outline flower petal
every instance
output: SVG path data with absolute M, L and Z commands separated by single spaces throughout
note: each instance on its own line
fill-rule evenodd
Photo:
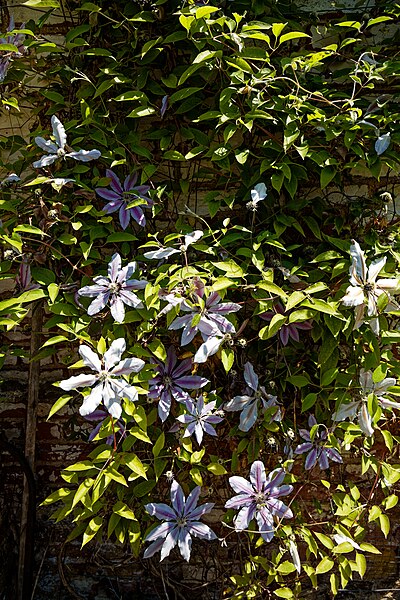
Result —
M 244 366 L 244 378 L 248 386 L 255 391 L 259 390 L 258 389 L 258 377 L 255 372 L 253 366 L 250 362 L 246 362 Z
M 104 384 L 100 383 L 94 387 L 89 395 L 84 398 L 83 403 L 78 412 L 83 416 L 87 415 L 95 411 L 98 406 L 102 401 L 103 397 L 103 385 Z
M 67 139 L 65 129 L 63 125 L 56 115 L 51 116 L 51 123 L 54 137 L 59 148 L 64 149 Z
M 78 351 L 84 362 L 86 366 L 97 372 L 101 372 L 102 368 L 101 366 L 101 362 L 97 354 L 89 347 L 85 345 L 81 345 Z
M 124 338 L 118 338 L 112 342 L 109 349 L 105 352 L 104 357 L 105 367 L 106 371 L 110 371 L 113 366 L 117 365 L 120 361 L 123 353 L 126 349 L 126 342 Z
M 266 477 L 265 468 L 264 464 L 260 461 L 254 461 L 251 467 L 250 474 L 250 480 L 256 492 L 262 492 L 266 483 Z
M 81 387 L 90 387 L 94 385 L 97 380 L 97 375 L 81 374 L 79 375 L 70 377 L 69 379 L 60 382 L 59 385 L 60 388 L 65 391 L 69 391 Z
M 253 487 L 249 481 L 240 476 L 233 476 L 229 478 L 229 483 L 235 492 L 245 494 L 254 495 L 255 492 Z

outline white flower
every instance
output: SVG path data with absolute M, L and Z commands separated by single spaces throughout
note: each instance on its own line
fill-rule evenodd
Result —
M 189 246 L 197 241 L 205 234 L 200 230 L 196 230 L 188 234 L 184 235 L 184 243 L 178 247 L 179 249 L 168 247 L 164 247 L 162 246 L 155 251 L 145 252 L 143 256 L 151 260 L 155 259 L 159 260 L 167 258 L 173 255 L 181 252 L 186 253 Z
M 361 369 L 359 380 L 361 388 L 361 399 L 344 404 L 343 403 L 331 418 L 335 421 L 342 421 L 348 418 L 352 420 L 357 417 L 359 426 L 362 432 L 369 437 L 373 435 L 374 431 L 372 423 L 372 417 L 368 409 L 368 395 L 372 393 L 377 397 L 378 403 L 383 409 L 394 408 L 400 409 L 400 403 L 389 400 L 384 395 L 389 387 L 394 386 L 397 380 L 391 377 L 384 379 L 377 383 L 373 383 L 373 376 L 372 372 Z
M 371 328 L 377 336 L 379 333 L 379 326 L 377 302 L 380 295 L 386 294 L 389 302 L 385 310 L 390 310 L 397 309 L 398 305 L 391 299 L 390 293 L 395 291 L 399 284 L 398 278 L 393 278 L 377 279 L 379 273 L 385 265 L 386 261 L 386 257 L 373 261 L 367 269 L 364 253 L 357 242 L 352 240 L 350 251 L 352 258 L 352 264 L 349 271 L 350 277 L 350 286 L 346 289 L 346 294 L 342 299 L 342 303 L 346 306 L 355 307 L 355 320 L 354 329 L 358 329 L 364 321 L 364 316 L 366 304 L 368 305 L 367 313 L 369 317 L 373 317 L 369 321 Z
M 97 159 L 101 156 L 101 152 L 95 149 L 88 151 L 80 149 L 81 150 L 75 151 L 67 146 L 67 141 L 65 129 L 60 120 L 54 115 L 51 117 L 51 121 L 55 142 L 47 140 L 39 136 L 35 138 L 35 142 L 40 148 L 46 152 L 46 155 L 42 156 L 40 160 L 33 162 L 33 168 L 41 168 L 50 165 L 59 159 L 69 157 L 82 162 L 86 162 Z
M 122 411 L 120 402 L 122 398 L 127 398 L 133 402 L 138 400 L 138 393 L 134 386 L 129 385 L 127 381 L 120 376 L 140 371 L 145 364 L 143 360 L 135 358 L 120 359 L 126 348 L 126 343 L 124 338 L 115 339 L 101 359 L 91 348 L 85 345 L 80 346 L 79 352 L 86 366 L 93 370 L 97 374 L 81 374 L 60 382 L 59 387 L 67 392 L 80 387 L 94 387 L 89 395 L 85 396 L 83 403 L 79 411 L 83 417 L 95 411 L 99 404 L 103 402 L 106 409 L 116 419 L 120 418 Z
M 260 201 L 264 200 L 267 195 L 267 191 L 265 183 L 258 183 L 251 191 L 251 200 L 245 205 L 249 210 L 256 211 Z

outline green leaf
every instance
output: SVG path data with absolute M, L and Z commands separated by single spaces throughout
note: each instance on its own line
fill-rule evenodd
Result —
M 214 262 L 212 263 L 216 268 L 225 272 L 227 277 L 236 278 L 241 278 L 245 276 L 245 274 L 243 270 L 233 259 L 222 262 Z
M 364 555 L 360 553 L 356 553 L 356 563 L 358 568 L 358 572 L 361 578 L 363 578 L 367 568 L 367 563 L 366 559 Z
M 54 345 L 59 343 L 63 343 L 71 341 L 65 336 L 61 335 L 56 335 L 58 336 L 54 336 L 46 341 L 41 347 L 42 348 Z
M 203 18 L 208 17 L 213 13 L 221 9 L 211 6 L 202 6 L 204 7 L 199 7 L 196 11 L 195 16 L 196 14 L 196 19 L 199 19 Z
M 59 285 L 58 285 L 55 283 L 50 283 L 47 288 L 48 290 L 49 298 L 52 303 L 54 303 L 59 293 Z
M 365 542 L 364 542 L 360 544 L 360 546 L 361 550 L 374 554 L 381 554 L 381 553 L 376 547 L 369 543 Z
M 164 432 L 162 432 L 157 439 L 152 449 L 152 452 L 154 457 L 158 457 L 165 444 L 165 436 Z
M 315 570 L 316 575 L 329 572 L 334 566 L 334 561 L 326 555 L 320 562 L 317 566 Z
M 219 476 L 227 474 L 227 471 L 224 466 L 216 462 L 215 463 L 211 463 L 207 466 L 207 470 L 211 472 L 213 474 Z
M 166 160 L 170 160 L 183 161 L 187 160 L 183 154 L 176 150 L 169 150 L 164 153 L 163 158 Z
M 117 501 L 115 505 L 113 507 L 113 512 L 123 518 L 136 521 L 137 520 L 134 513 L 125 503 L 121 501 Z
M 315 403 L 318 397 L 318 393 L 310 393 L 306 395 L 306 396 L 302 401 L 302 408 L 301 412 L 305 412 L 309 410 Z
M 277 570 L 278 572 L 283 574 L 286 575 L 292 573 L 297 570 L 294 564 L 288 561 L 285 561 L 278 565 Z
M 126 116 L 130 118 L 143 118 L 151 115 L 155 113 L 155 109 L 154 109 L 150 107 L 141 106 L 134 109 L 127 115 Z
M 29 225 L 19 225 L 15 227 L 13 231 L 16 232 L 28 233 L 43 236 L 49 237 L 50 236 L 37 227 Z
M 78 488 L 76 492 L 71 506 L 74 507 L 80 502 L 87 508 L 91 509 L 91 504 L 90 499 L 87 498 L 89 492 L 93 485 L 95 480 L 91 478 L 88 478 L 83 481 Z
M 329 185 L 329 184 L 334 178 L 337 172 L 335 168 L 331 166 L 327 166 L 322 169 L 320 177 L 320 184 L 322 189 L 323 189 Z
M 23 4 L 30 7 L 35 8 L 60 8 L 60 4 L 59 0 L 26 0 Z
M 290 599 L 295 598 L 291 589 L 287 587 L 283 587 L 273 592 L 277 597 L 281 598 Z
M 286 321 L 287 317 L 278 313 L 272 317 L 269 326 L 262 328 L 259 332 L 259 337 L 263 340 L 268 339 L 274 336 L 279 330 Z
M 385 537 L 386 539 L 390 531 L 390 521 L 389 517 L 385 514 L 381 514 L 379 517 L 379 521 L 381 530 Z
M 226 373 L 228 373 L 232 367 L 234 362 L 235 355 L 233 350 L 230 348 L 222 348 L 221 351 L 221 359 Z
M 302 375 L 294 375 L 288 378 L 287 377 L 287 381 L 296 387 L 301 388 L 306 386 L 310 384 L 310 382 L 308 378 Z
M 199 87 L 189 87 L 182 90 L 180 90 L 176 92 L 169 97 L 169 103 L 172 104 L 177 101 L 182 100 L 192 95 L 197 93 L 203 89 Z

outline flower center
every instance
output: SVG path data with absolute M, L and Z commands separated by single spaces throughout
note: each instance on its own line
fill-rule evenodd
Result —
M 101 371 L 98 377 L 99 380 L 103 382 L 109 378 L 108 372 L 106 371 Z
M 162 381 L 165 386 L 169 386 L 171 385 L 173 381 L 171 377 L 167 375 L 165 375 Z
M 182 518 L 178 518 L 176 522 L 177 522 L 178 527 L 183 528 L 187 526 L 187 518 L 185 517 L 180 517 Z
M 113 293 L 118 293 L 121 289 L 121 284 L 116 282 L 113 282 L 109 284 L 109 290 Z
M 263 398 L 262 397 L 262 391 L 260 390 L 256 390 L 258 391 L 255 391 L 254 397 L 257 399 Z
M 363 286 L 364 291 L 368 293 L 368 292 L 372 292 L 374 289 L 374 285 L 370 283 L 368 283 Z
M 122 193 L 122 197 L 125 202 L 129 202 L 135 199 L 136 195 L 129 191 L 125 191 Z
M 258 509 L 265 507 L 267 499 L 268 496 L 263 492 L 259 492 L 254 495 L 254 499 L 256 503 Z
M 64 149 L 63 148 L 59 148 L 57 151 L 57 156 L 59 157 L 63 157 L 66 153 Z

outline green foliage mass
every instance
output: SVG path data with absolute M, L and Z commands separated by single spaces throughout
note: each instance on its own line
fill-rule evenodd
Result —
M 372 525 L 389 535 L 391 510 L 397 503 L 398 463 L 397 409 L 382 405 L 377 387 L 388 377 L 400 378 L 397 290 L 381 293 L 380 280 L 399 277 L 400 247 L 396 196 L 399 168 L 399 4 L 377 2 L 377 8 L 312 15 L 290 4 L 253 0 L 214 3 L 165 1 L 115 2 L 71 2 L 75 22 L 62 45 L 47 38 L 55 3 L 35 3 L 49 12 L 24 26 L 25 52 L 13 57 L 2 86 L 2 113 L 14 120 L 29 119 L 29 134 L 0 135 L 3 175 L 0 279 L 19 282 L 0 303 L 0 326 L 7 332 L 26 322 L 32 301 L 45 304 L 45 341 L 36 360 L 58 354 L 73 374 L 82 373 L 83 361 L 76 363 L 79 344 L 86 344 L 102 355 L 114 339 L 125 337 L 128 356 L 145 360 L 145 368 L 128 378 L 139 394 L 138 402 L 123 401 L 123 437 L 113 417 L 106 417 L 85 459 L 61 471 L 65 486 L 47 497 L 46 504 L 59 502 L 54 519 L 74 519 L 70 539 L 81 537 L 83 544 L 106 537 L 130 546 L 135 557 L 142 553 L 142 542 L 155 522 L 143 508 L 148 502 L 167 502 L 171 472 L 187 493 L 198 484 L 204 497 L 221 509 L 231 493 L 227 475 L 247 475 L 252 462 L 261 459 L 269 471 L 282 465 L 295 491 L 288 500 L 295 518 L 276 524 L 275 539 L 267 545 L 254 527 L 243 533 L 234 532 L 234 511 L 229 510 L 213 528 L 238 560 L 217 572 L 222 598 L 264 598 L 267 589 L 277 598 L 301 598 L 302 589 L 329 577 L 333 596 L 356 574 L 365 575 L 369 553 L 379 552 L 368 540 Z M 199 335 L 182 348 L 181 332 L 169 329 L 181 305 L 164 312 L 166 294 L 190 301 L 200 280 L 208 296 L 214 292 L 242 309 L 227 316 L 234 332 L 225 335 L 219 350 L 191 371 L 210 380 L 203 393 L 221 409 L 244 391 L 243 366 L 250 361 L 267 393 L 277 397 L 283 419 L 274 421 L 271 410 L 260 410 L 255 425 L 246 432 L 239 428 L 239 413 L 226 411 L 215 438 L 205 435 L 203 445 L 171 428 L 185 406 L 173 401 L 170 417 L 162 423 L 157 414 L 158 399 L 146 398 L 156 359 L 163 361 L 171 344 L 181 359 L 194 357 L 202 342 Z M 107 308 L 89 317 L 88 302 L 77 291 L 105 272 L 113 254 L 120 253 L 123 266 L 134 259 L 147 286 L 138 293 L 143 307 L 127 307 L 123 323 L 115 322 Z M 123 230 L 117 212 L 107 213 L 96 189 L 111 187 L 106 168 L 121 178 L 135 172 L 154 204 L 144 210 L 148 222 L 144 228 L 133 221 Z M 359 242 L 368 263 L 385 257 L 375 297 L 366 279 L 359 287 L 361 295 L 372 295 L 373 309 L 354 330 L 355 310 L 341 301 L 348 292 L 351 239 Z M 61 159 L 36 171 L 32 165 L 43 153 L 34 141 L 38 135 L 49 141 L 51 116 L 57 115 L 67 129 L 68 149 L 99 149 L 102 158 L 88 162 Z M 340 450 L 345 464 L 330 463 L 330 469 L 305 469 L 303 455 L 294 453 L 311 413 L 320 427 L 311 428 L 311 442 L 325 430 L 324 448 Z M 83 397 L 75 391 L 59 397 L 49 418 L 69 402 L 77 411 Z M 333 421 L 333 413 L 351 401 L 360 403 L 350 420 Z M 171 246 L 179 251 L 164 260 L 149 260 L 143 254 Z M 217 542 L 194 541 L 208 554 L 227 556 Z M 361 369 L 372 374 L 375 389 L 361 389 Z M 185 234 L 201 229 L 203 236 L 182 250 Z M 365 435 L 359 411 L 367 411 L 374 434 Z M 255 202 L 252 193 L 261 182 L 267 186 L 267 198 Z M 21 266 L 30 266 L 33 285 L 21 283 Z M 2 347 L 2 356 L 24 354 L 20 347 Z M 128 207 L 143 207 L 144 199 L 134 196 Z M 13 171 L 22 179 L 15 183 L 4 180 Z M 400 387 L 390 386 L 391 401 L 400 394 Z M 275 310 L 267 321 L 258 315 Z M 372 331 L 377 314 L 380 332 Z

